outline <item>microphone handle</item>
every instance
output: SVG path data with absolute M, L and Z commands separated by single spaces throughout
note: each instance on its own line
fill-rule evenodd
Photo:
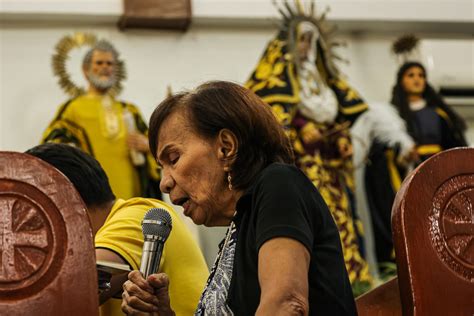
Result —
M 163 250 L 164 243 L 159 241 L 145 241 L 143 247 L 141 262 L 140 267 L 140 271 L 145 279 L 150 275 L 158 272 L 160 262 Z

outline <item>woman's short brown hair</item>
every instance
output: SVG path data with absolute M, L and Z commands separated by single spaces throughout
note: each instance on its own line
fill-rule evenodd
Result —
M 294 157 L 288 138 L 273 114 L 270 107 L 251 91 L 237 84 L 224 81 L 212 81 L 199 86 L 193 91 L 179 93 L 169 97 L 156 107 L 150 119 L 149 142 L 151 152 L 156 158 L 158 143 L 158 135 L 160 127 L 167 117 L 179 109 L 183 109 L 191 125 L 199 135 L 209 139 L 215 138 L 222 129 L 227 129 L 233 132 L 238 140 L 238 150 L 232 166 L 232 186 L 238 189 L 247 189 L 261 170 L 271 163 L 275 162 L 294 163 Z

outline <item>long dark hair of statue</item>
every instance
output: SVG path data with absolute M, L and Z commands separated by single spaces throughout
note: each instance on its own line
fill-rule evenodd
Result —
M 412 67 L 418 67 L 422 69 L 426 79 L 427 78 L 426 69 L 421 63 L 415 62 L 407 62 L 401 66 L 398 72 L 396 85 L 393 87 L 391 103 L 395 105 L 401 117 L 406 121 L 409 134 L 414 136 L 413 125 L 409 122 L 413 121 L 412 114 L 409 107 L 408 96 L 402 84 L 402 80 L 405 73 Z M 451 107 L 447 105 L 441 97 L 426 80 L 426 86 L 422 96 L 425 99 L 427 106 L 435 107 L 437 106 L 447 113 L 453 124 L 453 126 L 460 134 L 466 130 L 467 126 L 463 118 L 458 115 Z

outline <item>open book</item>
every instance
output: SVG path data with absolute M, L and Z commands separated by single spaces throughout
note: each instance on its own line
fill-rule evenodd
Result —
M 102 304 L 111 297 L 121 298 L 121 292 L 123 283 L 127 280 L 128 273 L 131 271 L 129 265 L 106 261 L 96 260 L 96 266 L 98 277 L 99 303 Z
M 125 273 L 127 273 L 131 271 L 130 266 L 126 264 L 122 264 L 108 261 L 97 260 L 99 261 L 96 261 L 96 265 L 97 271 L 109 273 L 111 275 L 115 275 Z

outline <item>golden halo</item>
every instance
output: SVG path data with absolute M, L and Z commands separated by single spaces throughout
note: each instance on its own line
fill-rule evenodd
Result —
M 97 37 L 94 34 L 78 32 L 71 36 L 67 35 L 60 39 L 55 48 L 55 53 L 52 57 L 52 66 L 54 75 L 58 77 L 58 83 L 63 90 L 72 97 L 76 97 L 85 93 L 85 89 L 76 85 L 71 79 L 66 67 L 66 62 L 69 58 L 69 52 L 73 49 L 79 48 L 85 46 L 93 47 L 98 41 Z M 109 91 L 109 95 L 116 96 L 122 91 L 122 80 L 126 78 L 124 62 L 118 58 L 116 65 L 116 81 Z

